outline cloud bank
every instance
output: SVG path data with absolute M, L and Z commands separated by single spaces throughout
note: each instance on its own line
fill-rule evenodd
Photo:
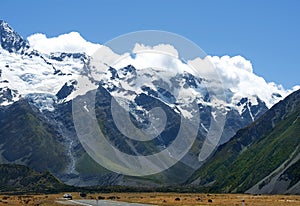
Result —
M 31 35 L 27 39 L 31 47 L 43 53 L 50 54 L 48 53 L 56 52 L 81 53 L 85 53 L 89 55 L 91 55 L 102 45 L 92 43 L 87 41 L 77 32 L 71 32 L 67 34 L 63 34 L 56 37 L 49 38 L 44 34 L 39 33 Z
M 266 103 L 268 107 L 270 107 L 281 99 L 280 97 L 276 97 L 278 94 L 285 97 L 292 92 L 300 88 L 300 86 L 296 86 L 292 89 L 288 90 L 284 89 L 282 85 L 279 85 L 273 82 L 266 82 L 264 78 L 256 75 L 253 71 L 252 65 L 250 61 L 241 56 L 232 56 L 234 57 L 226 56 L 219 57 L 217 56 L 208 56 L 209 60 L 214 64 L 217 71 L 223 83 L 225 89 L 229 89 L 235 93 L 235 98 L 238 98 L 248 96 L 257 96 Z

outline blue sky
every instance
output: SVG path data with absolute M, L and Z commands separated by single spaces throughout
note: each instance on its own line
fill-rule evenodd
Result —
M 300 83 L 300 63 L 299 59 L 300 49 L 300 1 L 295 0 L 261 1 L 257 0 L 247 1 L 230 0 L 226 1 L 191 0 L 179 1 L 162 0 L 140 1 L 131 0 L 124 1 L 108 0 L 96 1 L 88 0 L 82 1 L 52 0 L 47 1 L 33 0 L 29 1 L 3 0 L 1 6 L 0 19 L 6 20 L 16 31 L 24 37 L 34 33 L 43 33 L 50 37 L 76 30 L 88 41 L 101 44 L 122 34 L 139 30 L 147 30 L 152 29 L 173 32 L 181 35 L 195 42 L 208 54 L 221 56 L 226 55 L 241 55 L 250 60 L 253 65 L 254 72 L 267 80 L 282 84 L 288 88 Z

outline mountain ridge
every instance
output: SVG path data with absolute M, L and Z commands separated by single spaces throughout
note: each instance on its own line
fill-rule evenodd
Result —
M 298 183 L 297 175 L 299 175 L 295 168 L 298 168 L 299 161 L 300 144 L 299 140 L 300 126 L 299 115 L 300 117 L 300 89 L 290 95 L 286 98 L 275 105 L 257 120 L 244 129 L 239 130 L 235 136 L 228 142 L 220 146 L 211 159 L 207 161 L 203 167 L 202 167 L 191 176 L 188 182 L 189 183 L 210 188 L 212 191 L 223 192 L 276 193 L 277 190 L 282 193 L 287 192 L 294 185 Z M 272 181 L 273 187 L 271 186 L 267 189 L 263 189 Z M 277 180 L 273 180 L 276 175 L 279 171 L 283 171 L 277 176 Z M 281 184 L 275 183 L 285 179 Z M 293 185 L 289 185 L 289 181 L 293 182 Z M 294 164 L 287 165 L 290 161 Z M 282 190 L 278 189 L 281 185 Z M 296 190 L 295 192 L 299 193 L 299 190 Z M 269 175 L 269 178 L 264 178 Z M 275 171 L 278 167 L 277 173 Z

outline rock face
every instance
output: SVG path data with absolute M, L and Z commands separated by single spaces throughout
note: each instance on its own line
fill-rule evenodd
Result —
M 11 28 L 7 23 L 2 20 L 0 20 L 0 39 L 1 47 L 11 53 L 13 52 L 17 52 L 23 54 L 25 50 L 29 48 L 29 47 L 28 43 Z
M 261 117 L 269 109 L 259 96 L 243 96 L 233 99 L 234 92 L 228 89 L 224 93 L 227 102 L 219 102 L 213 104 L 206 86 L 209 80 L 195 76 L 187 71 L 182 71 L 172 74 L 162 72 L 152 68 L 142 69 L 136 68 L 131 65 L 121 68 L 107 67 L 97 74 L 98 78 L 92 77 L 93 69 L 89 67 L 90 57 L 82 53 L 58 53 L 44 54 L 35 50 L 4 21 L 0 21 L 0 123 L 0 163 L 17 163 L 29 166 L 38 171 L 47 170 L 55 174 L 65 181 L 75 185 L 103 184 L 144 185 L 176 184 L 184 182 L 186 177 L 190 176 L 202 163 L 198 161 L 199 152 L 210 127 L 210 122 L 219 118 L 213 112 L 216 105 L 221 106 L 226 114 L 226 120 L 224 130 L 219 144 L 226 143 L 239 130 Z M 200 122 L 198 134 L 194 144 L 183 160 L 168 170 L 156 175 L 140 178 L 125 177 L 109 171 L 98 164 L 85 152 L 77 137 L 73 122 L 72 111 L 72 101 L 96 89 L 98 93 L 97 106 L 97 117 L 107 134 L 107 138 L 120 150 L 129 154 L 137 153 L 145 155 L 151 154 L 164 149 L 173 142 L 180 125 L 180 117 L 188 119 L 192 117 L 195 111 L 189 109 L 189 105 L 196 104 L 200 114 Z M 168 121 L 164 133 L 148 144 L 127 139 L 117 128 L 109 108 L 113 97 L 124 112 L 130 113 L 130 119 L 137 128 L 147 130 L 151 124 L 149 113 L 153 106 L 164 108 Z M 184 94 L 188 94 L 188 98 L 183 96 L 179 98 L 170 92 L 174 90 Z M 273 96 L 275 101 L 284 98 L 278 94 Z M 132 145 L 136 146 L 136 151 L 132 150 Z
M 300 175 L 299 171 L 300 155 L 300 140 L 299 136 L 300 132 L 300 89 L 287 97 L 275 105 L 257 120 L 244 129 L 238 131 L 236 135 L 227 143 L 219 147 L 213 157 L 202 167 L 191 176 L 188 183 L 206 187 L 215 192 L 236 192 L 259 193 L 267 193 L 274 194 L 279 193 L 296 194 L 300 194 L 299 185 Z
M 1 163 L 21 163 L 26 165 L 39 171 L 43 171 L 47 170 L 56 173 L 65 171 L 65 165 L 68 165 L 68 156 L 64 147 L 64 142 L 61 135 L 56 129 L 56 125 L 48 120 L 39 110 L 24 100 L 21 100 L 0 111 L 0 131 L 1 159 Z

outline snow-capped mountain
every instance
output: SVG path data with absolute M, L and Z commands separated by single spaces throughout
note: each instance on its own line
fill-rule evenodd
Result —
M 213 112 L 214 107 L 222 107 L 226 115 L 226 120 L 223 133 L 219 144 L 226 142 L 234 135 L 236 131 L 257 119 L 275 103 L 282 99 L 291 92 L 273 84 L 267 83 L 261 78 L 251 72 L 239 68 L 240 64 L 236 62 L 238 58 L 226 59 L 214 57 L 209 57 L 220 73 L 220 78 L 223 82 L 224 100 L 216 103 L 212 102 L 206 85 L 213 80 L 198 76 L 183 68 L 170 73 L 153 67 L 147 67 L 143 68 L 137 63 L 141 57 L 137 56 L 129 63 L 116 65 L 115 67 L 106 66 L 99 71 L 95 71 L 90 66 L 92 51 L 101 46 L 88 43 L 93 49 L 81 49 L 89 54 L 78 51 L 71 53 L 63 50 L 62 41 L 59 41 L 61 49 L 48 52 L 47 47 L 42 51 L 38 51 L 39 47 L 37 39 L 32 37 L 27 41 L 20 36 L 4 21 L 0 21 L 0 134 L 5 125 L 1 119 L 23 105 L 24 101 L 30 103 L 25 111 L 33 109 L 32 115 L 36 115 L 46 127 L 48 132 L 57 138 L 57 142 L 65 149 L 65 155 L 70 158 L 69 165 L 65 165 L 65 170 L 58 170 L 49 165 L 45 168 L 56 173 L 81 175 L 87 171 L 85 163 L 93 165 L 93 174 L 110 174 L 90 159 L 82 148 L 77 138 L 72 121 L 72 102 L 75 98 L 85 95 L 92 90 L 100 90 L 102 94 L 99 105 L 105 105 L 113 96 L 124 109 L 131 112 L 134 121 L 142 127 L 149 124 L 149 104 L 154 103 L 168 109 L 167 117 L 173 118 L 168 128 L 171 132 L 177 126 L 178 114 L 188 119 L 193 117 L 194 111 L 189 108 L 190 104 L 194 103 L 198 106 L 200 114 L 200 122 L 198 138 L 191 150 L 184 158 L 184 164 L 197 168 L 200 164 L 197 157 L 205 136 L 208 132 L 211 118 L 218 119 Z M 28 149 L 28 153 L 24 152 L 26 162 L 22 157 L 11 159 L 2 154 L 3 162 L 16 162 L 30 165 L 30 162 L 35 161 L 32 149 Z M 120 179 L 113 176 L 105 176 L 104 180 L 116 184 L 127 184 L 124 178 L 120 183 Z M 173 139 L 161 137 L 160 147 L 165 148 Z M 132 145 L 118 144 L 122 139 L 111 139 L 124 150 L 128 151 Z M 74 184 L 84 184 L 82 183 L 74 183 L 74 176 L 65 176 L 64 180 Z M 110 115 L 106 110 L 98 116 L 109 119 Z M 254 88 L 259 81 L 260 92 L 250 87 L 252 83 Z M 109 132 L 117 136 L 115 129 L 108 129 Z M 139 145 L 142 154 L 146 145 Z M 19 136 L 13 133 L 10 138 L 18 138 Z M 174 174 L 171 169 L 165 175 Z M 55 45 L 54 39 L 50 44 Z M 227 69 L 222 62 L 226 62 Z M 70 37 L 75 37 L 73 32 Z M 47 40 L 43 39 L 45 45 Z
M 26 97 L 32 98 L 42 110 L 46 109 L 51 110 L 53 109 L 53 104 L 58 100 L 56 95 L 64 85 L 71 81 L 72 82 L 82 71 L 82 69 L 88 60 L 88 56 L 82 53 L 59 53 L 43 54 L 31 48 L 28 43 L 21 37 L 5 22 L 1 21 L 0 23 L 1 45 L 0 55 L 1 59 L 0 64 L 0 74 L 1 79 L 0 83 L 1 93 L 0 105 L 5 106 Z
M 34 94 L 42 94 L 53 95 L 53 101 L 57 101 L 56 94 L 60 91 L 58 99 L 62 102 L 62 88 L 66 89 L 67 85 L 77 85 L 77 80 L 88 73 L 85 67 L 89 60 L 89 56 L 84 53 L 68 53 L 64 52 L 42 53 L 36 50 L 26 41 L 20 36 L 4 21 L 0 21 L 1 53 L 1 59 L 0 63 L 1 73 L 1 81 L 0 85 L 2 94 L 1 105 L 7 105 L 19 100 L 19 98 Z M 261 95 L 248 95 L 242 96 L 248 92 L 242 92 L 237 90 L 240 82 L 235 85 L 224 87 L 229 106 L 236 108 L 241 114 L 248 109 L 248 105 L 258 105 L 258 99 L 265 100 L 266 105 L 269 107 L 280 100 L 290 92 L 283 89 L 269 96 L 267 100 Z M 107 68 L 107 71 L 104 71 L 104 75 L 98 76 L 109 90 L 108 84 L 116 86 L 116 82 L 124 87 L 129 85 L 132 77 L 128 77 L 136 74 L 130 74 L 136 70 L 145 74 L 138 74 L 139 80 L 143 82 L 147 79 L 149 75 L 156 76 L 161 76 L 160 71 L 150 71 L 140 70 L 134 66 L 126 68 L 129 64 L 121 68 Z M 180 74 L 174 73 L 173 78 L 182 78 L 185 84 L 189 84 L 193 83 L 194 85 L 183 85 L 183 87 L 199 87 L 199 78 L 194 76 L 185 70 Z M 220 73 L 224 72 L 220 60 L 215 57 L 210 57 L 212 61 L 221 72 Z M 69 98 L 65 97 L 64 101 L 68 101 L 75 97 L 75 96 Z M 234 61 L 233 64 L 227 63 L 227 67 L 234 67 Z M 91 89 L 95 89 L 95 82 L 90 85 Z M 196 95 L 202 95 L 202 91 L 198 90 Z M 81 93 L 85 93 L 90 89 L 86 88 Z M 127 88 L 132 91 L 137 88 Z M 132 71 L 127 71 L 129 68 L 133 68 Z M 147 77 L 141 80 L 143 75 Z M 247 101 L 252 103 L 246 105 Z M 171 78 L 169 74 L 166 78 Z M 139 87 L 144 86 L 140 83 Z M 239 80 L 240 76 L 235 78 Z M 140 88 L 140 92 L 144 89 Z M 232 68 L 226 68 L 229 70 Z M 270 90 L 270 88 L 265 89 Z

